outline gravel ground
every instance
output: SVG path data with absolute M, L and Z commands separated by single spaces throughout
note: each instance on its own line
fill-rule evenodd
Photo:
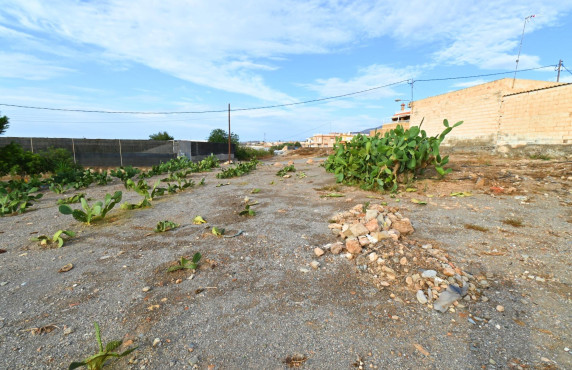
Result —
M 217 180 L 214 173 L 192 175 L 196 182 L 205 175 L 206 185 L 156 199 L 150 209 L 124 211 L 116 207 L 103 221 L 88 227 L 57 211 L 56 200 L 64 195 L 48 193 L 26 214 L 0 218 L 0 247 L 8 252 L 0 254 L 0 369 L 36 369 L 67 368 L 72 361 L 79 361 L 97 352 L 92 322 L 99 322 L 104 342 L 120 339 L 139 348 L 127 357 L 111 363 L 109 368 L 125 369 L 242 368 L 272 369 L 298 365 L 308 369 L 384 368 L 572 368 L 572 330 L 571 283 L 572 163 L 567 161 L 502 160 L 494 157 L 457 155 L 451 159 L 455 170 L 444 182 L 428 178 L 415 183 L 418 191 L 391 196 L 335 185 L 334 178 L 315 162 L 308 165 L 302 157 L 279 158 L 264 162 L 255 172 L 237 179 Z M 463 270 L 487 276 L 491 284 L 483 300 L 461 304 L 454 312 L 440 313 L 418 303 L 413 292 L 381 289 L 347 257 L 327 253 L 318 259 L 312 250 L 337 240 L 327 227 L 331 215 L 369 201 L 397 207 L 416 229 L 409 239 L 443 248 Z M 59 229 L 73 230 L 80 233 L 60 249 L 43 248 L 28 239 L 39 234 L 52 234 Z M 124 201 L 137 202 L 140 197 L 116 182 L 103 187 L 93 186 L 83 192 L 95 200 L 122 189 Z M 182 256 L 192 256 L 196 251 L 204 255 L 199 270 L 167 273 L 166 269 Z M 291 160 L 307 177 L 279 178 L 273 162 Z M 239 216 L 245 195 L 257 202 L 254 217 Z M 178 229 L 158 234 L 152 232 L 158 221 L 169 220 L 181 224 Z M 225 228 L 228 236 L 244 231 L 235 238 L 219 238 L 209 231 L 214 226 Z M 192 225 L 192 219 L 199 214 L 209 222 L 204 225 Z M 450 192 L 472 192 L 471 197 L 452 197 Z M 74 269 L 60 274 L 59 269 L 72 262 Z M 345 194 L 339 198 L 323 197 L 333 191 Z M 411 198 L 425 200 L 427 205 L 413 204 Z M 321 262 L 317 270 L 309 266 L 314 260 Z M 34 333 L 33 328 L 44 328 L 45 333 Z

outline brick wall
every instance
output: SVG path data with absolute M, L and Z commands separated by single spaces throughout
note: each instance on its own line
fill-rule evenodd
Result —
M 422 128 L 431 136 L 441 133 L 444 128 L 442 122 L 446 117 L 451 125 L 459 121 L 464 121 L 464 124 L 454 129 L 447 137 L 444 144 L 453 144 L 463 141 L 468 141 L 472 144 L 495 145 L 499 128 L 499 113 L 504 95 L 527 90 L 542 88 L 556 85 L 552 82 L 516 79 L 514 89 L 511 78 L 506 78 L 413 102 L 412 106 L 411 125 L 418 125 L 424 117 Z
M 551 144 L 572 144 L 572 84 L 533 91 L 507 95 L 503 96 L 500 112 L 498 145 Z

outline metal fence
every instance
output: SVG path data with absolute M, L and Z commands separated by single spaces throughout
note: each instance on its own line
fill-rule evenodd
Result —
M 138 166 L 143 167 L 155 165 L 183 155 L 196 162 L 212 154 L 223 160 L 228 158 L 228 144 L 177 140 L 162 141 L 156 140 L 85 139 L 65 138 L 33 138 L 11 137 L 0 137 L 0 148 L 13 142 L 18 143 L 26 150 L 37 153 L 52 148 L 63 148 L 68 150 L 72 155 L 75 162 L 83 166 L 115 167 L 120 166 Z M 234 158 L 235 145 L 231 147 L 231 158 Z

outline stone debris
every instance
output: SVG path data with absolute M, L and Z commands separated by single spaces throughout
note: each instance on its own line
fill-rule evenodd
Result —
M 364 205 L 358 204 L 348 211 L 337 213 L 331 219 L 328 228 L 332 233 L 340 238 L 340 242 L 329 244 L 313 250 L 319 258 L 317 250 L 328 251 L 335 255 L 341 254 L 345 258 L 355 261 L 358 270 L 369 273 L 379 289 L 389 289 L 393 292 L 401 292 L 400 296 L 427 306 L 443 312 L 455 309 L 449 306 L 458 300 L 472 301 L 485 300 L 483 291 L 491 286 L 489 280 L 493 277 L 484 275 L 474 276 L 464 271 L 456 265 L 445 251 L 430 244 L 422 244 L 408 237 L 415 230 L 410 220 L 401 214 L 398 207 L 390 207 L 379 204 L 371 204 L 365 209 Z

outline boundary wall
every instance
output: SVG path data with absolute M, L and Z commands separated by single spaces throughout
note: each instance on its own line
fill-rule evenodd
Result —
M 494 81 L 413 102 L 410 126 L 419 125 L 424 117 L 422 128 L 431 136 L 439 134 L 444 128 L 442 122 L 445 117 L 451 125 L 459 121 L 464 121 L 463 125 L 456 128 L 448 135 L 443 144 L 445 146 L 496 148 L 507 145 L 513 147 L 531 144 L 553 145 L 572 144 L 572 85 L 554 82 L 518 79 L 513 82 L 512 77 Z
M 24 149 L 35 153 L 52 148 L 65 148 L 72 154 L 75 162 L 83 166 L 117 167 L 122 166 L 150 167 L 177 157 L 184 156 L 194 161 L 198 161 L 213 154 L 220 160 L 228 160 L 228 144 L 192 141 L 174 140 L 165 141 L 155 140 L 92 139 L 60 138 L 35 138 L 13 137 L 0 137 L 0 148 L 14 142 L 20 144 Z M 231 146 L 231 158 L 234 159 L 235 145 Z

